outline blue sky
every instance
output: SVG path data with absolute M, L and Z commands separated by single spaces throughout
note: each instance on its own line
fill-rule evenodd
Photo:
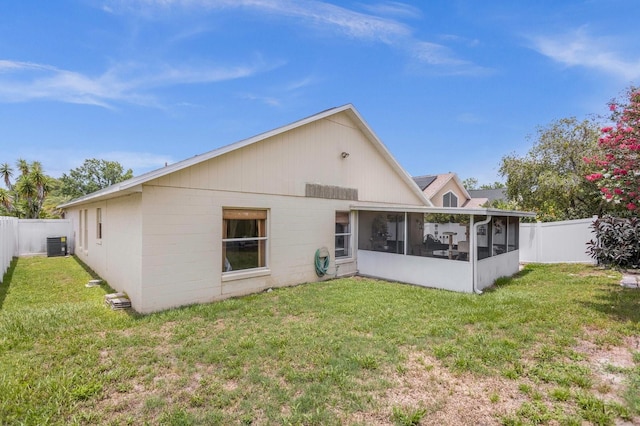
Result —
M 456 172 L 463 179 L 475 176 L 482 184 L 496 181 L 501 157 L 512 152 L 523 154 L 530 148 L 537 128 L 562 117 L 607 114 L 606 103 L 633 83 L 640 84 L 640 4 L 637 0 L 439 1 L 135 0 L 81 0 L 29 1 L 8 0 L 0 3 L 0 162 L 14 163 L 19 158 L 42 161 L 46 173 L 58 177 L 89 158 L 117 160 L 137 175 L 289 123 L 335 106 L 352 102 L 403 167 L 412 175 Z

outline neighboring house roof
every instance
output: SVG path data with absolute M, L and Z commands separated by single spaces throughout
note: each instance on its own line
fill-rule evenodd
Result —
M 184 160 L 141 175 L 68 202 L 57 207 L 66 208 L 90 202 L 117 197 L 130 193 L 141 192 L 144 183 L 192 166 L 272 137 L 305 125 L 343 112 L 347 113 L 363 133 L 398 174 L 424 203 L 427 206 L 433 206 L 430 200 L 415 186 L 411 177 L 400 165 L 390 152 L 365 121 L 352 104 L 347 104 L 342 106 L 328 109 L 316 114 L 289 124 L 205 153 Z
M 507 198 L 506 192 L 506 188 L 497 188 L 495 189 L 468 190 L 469 194 L 473 197 L 481 198 L 485 198 L 489 201 L 492 202 L 496 200 L 506 200 Z
M 466 190 L 463 184 L 458 177 L 457 174 L 449 172 L 449 173 L 434 175 L 428 175 L 413 177 L 414 181 L 423 192 L 428 199 L 430 200 L 444 188 L 450 181 L 454 181 L 465 199 L 460 201 L 460 206 L 466 208 L 478 208 L 485 204 L 489 199 L 483 196 L 472 196 L 470 192 Z
M 437 176 L 438 175 L 427 175 L 423 176 L 413 177 L 414 182 L 418 185 L 421 190 L 423 191 L 436 180 Z

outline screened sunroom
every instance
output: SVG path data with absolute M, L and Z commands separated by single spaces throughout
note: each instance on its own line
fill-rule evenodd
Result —
M 357 245 L 358 274 L 424 286 L 464 292 L 479 292 L 492 284 L 497 278 L 517 273 L 519 266 L 519 222 L 521 217 L 531 217 L 532 213 L 487 209 L 443 208 L 403 208 L 357 207 L 358 214 Z

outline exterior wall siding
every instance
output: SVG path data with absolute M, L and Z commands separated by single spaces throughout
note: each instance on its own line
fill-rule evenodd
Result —
M 271 288 L 318 281 L 314 267 L 314 257 L 316 249 L 326 246 L 331 254 L 330 274 L 335 272 L 334 244 L 335 212 L 349 210 L 350 201 L 250 194 L 240 192 L 212 191 L 154 186 L 145 186 L 143 192 L 142 295 L 143 305 L 135 308 L 141 312 L 149 312 L 181 305 L 209 302 Z M 222 276 L 222 210 L 226 207 L 253 208 L 268 209 L 268 271 L 250 272 Z M 348 261 L 341 260 L 339 271 L 341 275 L 356 273 L 355 255 Z
M 442 207 L 443 205 L 443 196 L 448 192 L 452 192 L 458 199 L 458 207 L 461 207 L 466 201 L 466 199 L 460 188 L 457 184 L 454 179 L 450 179 L 431 199 L 431 202 L 435 205 L 433 206 Z
M 422 286 L 469 293 L 473 292 L 472 277 L 472 263 L 468 262 L 430 258 L 417 256 L 393 254 L 372 251 L 358 250 L 358 264 L 359 274 L 379 278 Z
M 511 276 L 518 272 L 519 268 L 519 251 L 515 250 L 498 256 L 494 256 L 478 261 L 477 266 L 477 288 L 481 290 L 490 286 L 494 283 L 496 279 L 503 277 Z
M 358 188 L 359 201 L 392 204 L 424 205 L 422 200 L 414 193 L 352 121 L 343 113 L 289 131 L 155 180 L 150 185 L 279 195 L 304 196 L 306 183 Z M 346 159 L 341 157 L 342 152 L 350 153 Z
M 81 208 L 75 208 L 69 212 L 73 222 L 76 244 L 75 255 L 108 282 L 114 290 L 126 292 L 130 296 L 134 309 L 140 309 L 141 257 L 141 216 L 140 212 L 141 194 L 140 193 L 85 205 Z M 96 211 L 97 207 L 102 209 L 102 240 L 97 239 L 97 230 Z M 87 240 L 84 235 L 84 219 L 79 216 L 87 209 Z

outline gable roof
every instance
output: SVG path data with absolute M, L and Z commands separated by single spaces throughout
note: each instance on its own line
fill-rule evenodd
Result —
M 365 121 L 352 104 L 347 104 L 342 106 L 331 108 L 281 127 L 254 136 L 175 163 L 116 184 L 60 205 L 58 208 L 66 208 L 87 203 L 121 196 L 129 193 L 142 192 L 142 185 L 150 181 L 245 147 L 316 121 L 344 112 L 350 117 L 376 149 L 391 166 L 394 171 L 404 180 L 407 185 L 426 206 L 433 206 L 429 199 L 416 186 L 411 177 L 400 165 L 390 152 Z
M 458 177 L 457 174 L 449 172 L 449 173 L 434 175 L 429 175 L 414 177 L 413 179 L 422 190 L 426 197 L 430 199 L 448 183 L 449 181 L 454 180 L 467 200 L 471 198 L 471 197 Z M 427 183 L 423 189 L 420 183 Z

